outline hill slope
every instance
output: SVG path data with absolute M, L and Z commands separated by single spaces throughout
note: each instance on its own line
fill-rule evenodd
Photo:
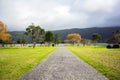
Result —
M 60 33 L 62 43 L 66 38 L 67 34 L 72 33 L 77 33 L 81 34 L 82 37 L 89 39 L 91 39 L 93 33 L 98 33 L 102 35 L 103 41 L 103 42 L 107 39 L 112 37 L 112 32 L 117 30 L 120 29 L 120 26 L 115 26 L 117 27 L 105 27 L 99 28 L 99 27 L 85 28 L 80 28 L 82 29 L 78 28 L 69 29 L 59 30 L 53 31 L 54 34 L 58 33 L 59 35 Z M 20 38 L 24 38 L 30 42 L 31 42 L 31 40 L 28 36 L 24 35 L 24 31 L 13 31 L 9 33 L 12 35 L 12 40 L 16 41 L 17 40 Z
M 61 37 L 62 41 L 66 39 L 67 34 L 72 33 L 77 33 L 81 34 L 82 37 L 89 39 L 91 39 L 93 33 L 98 33 L 102 35 L 103 41 L 103 42 L 108 38 L 112 37 L 113 34 L 112 33 L 117 30 L 120 29 L 120 26 L 116 26 L 118 27 L 105 27 L 99 28 L 95 27 L 91 28 L 84 28 L 82 29 L 78 28 L 70 29 L 60 30 L 54 31 L 53 30 L 54 34 L 59 33 Z

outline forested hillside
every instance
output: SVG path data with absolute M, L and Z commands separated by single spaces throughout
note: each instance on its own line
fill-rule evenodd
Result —
M 84 29 L 80 28 L 82 29 L 78 28 L 70 29 L 61 30 L 53 31 L 55 33 L 53 34 L 58 33 L 62 36 L 61 37 L 62 41 L 66 39 L 67 34 L 72 33 L 77 33 L 82 34 L 80 35 L 84 38 L 91 39 L 92 38 L 92 34 L 95 33 L 100 33 L 98 34 L 102 35 L 103 42 L 107 41 L 105 40 L 112 37 L 114 31 L 118 30 L 119 28 L 120 30 L 120 26 L 115 26 L 117 27 L 105 27 L 99 28 L 95 27 L 89 28 L 82 28 Z
M 77 28 L 69 29 L 59 30 L 53 31 L 54 34 L 58 33 L 61 37 L 61 41 L 63 42 L 66 38 L 67 34 L 72 33 L 77 33 L 82 34 L 80 35 L 84 38 L 91 39 L 93 33 L 100 33 L 98 34 L 102 35 L 103 41 L 104 42 L 109 38 L 111 38 L 113 34 L 112 33 L 117 30 L 120 29 L 120 26 L 115 26 L 117 27 L 105 27 L 99 28 L 99 27 L 85 28 Z M 25 31 L 13 31 L 9 33 L 12 35 L 12 39 L 13 41 L 17 41 L 18 39 L 23 38 L 27 40 L 29 44 L 31 41 L 31 40 L 28 36 L 24 35 Z

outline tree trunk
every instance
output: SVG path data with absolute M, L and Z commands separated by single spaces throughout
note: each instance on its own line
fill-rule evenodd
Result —
M 36 44 L 36 42 L 33 42 L 33 48 L 35 48 Z

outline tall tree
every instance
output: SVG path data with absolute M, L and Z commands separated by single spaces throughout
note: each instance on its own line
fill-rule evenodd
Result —
M 117 30 L 113 32 L 113 36 L 105 42 L 109 43 L 119 43 L 120 45 L 120 30 Z
M 74 43 L 72 44 L 76 43 L 80 43 L 81 39 L 81 35 L 77 33 L 72 33 L 67 35 L 67 39 L 65 41 L 69 42 L 70 43 Z
M 11 35 L 8 33 L 6 25 L 1 21 L 0 22 L 0 40 L 4 47 L 4 43 L 10 39 Z
M 38 38 L 38 43 L 43 44 L 44 42 L 44 38 L 43 37 L 39 39 Z
M 88 45 L 91 43 L 91 40 L 83 38 L 82 37 L 81 42 L 83 45 L 83 46 Z
M 102 36 L 101 35 L 97 33 L 93 33 L 92 36 L 92 41 L 95 43 L 100 42 L 102 40 Z
M 23 44 L 23 47 L 26 42 L 27 41 L 23 38 L 19 38 L 17 41 L 18 44 L 21 44 L 21 47 Z
M 49 43 L 49 44 L 54 41 L 54 39 L 53 32 L 49 31 L 47 31 L 45 35 L 45 41 Z
M 114 37 L 116 41 L 116 43 L 119 43 L 120 45 L 120 30 L 116 30 L 114 33 Z
M 60 36 L 57 32 L 54 37 L 54 42 L 55 44 L 59 44 L 60 42 Z
M 42 35 L 45 33 L 44 29 L 43 29 L 39 26 L 34 26 L 36 25 L 33 24 L 29 25 L 26 29 L 26 30 L 25 34 L 30 36 L 32 40 L 33 45 L 33 49 L 35 46 L 37 41 L 41 36 Z
M 5 32 L 7 32 L 7 29 L 5 24 L 1 21 L 0 22 L 0 33 Z

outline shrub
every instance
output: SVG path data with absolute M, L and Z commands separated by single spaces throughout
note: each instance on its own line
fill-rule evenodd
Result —
M 119 48 L 119 45 L 115 44 L 114 44 L 112 48 Z
M 106 48 L 112 48 L 112 46 L 111 45 L 107 45 Z
M 52 48 L 53 47 L 56 45 L 52 44 Z

